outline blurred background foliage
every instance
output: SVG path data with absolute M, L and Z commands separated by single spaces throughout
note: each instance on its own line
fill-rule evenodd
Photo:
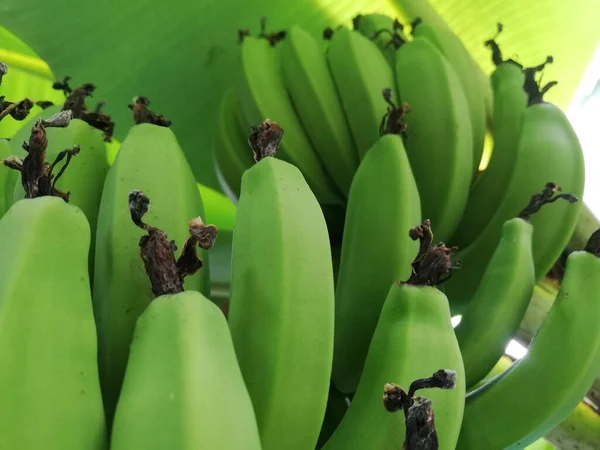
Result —
M 210 149 L 218 102 L 226 87 L 235 82 L 238 71 L 237 31 L 243 27 L 257 33 L 260 16 L 266 16 L 269 30 L 282 29 L 296 23 L 319 36 L 325 27 L 349 23 L 357 13 L 380 12 L 393 15 L 406 23 L 419 14 L 432 21 L 440 17 L 462 40 L 487 73 L 492 69 L 489 53 L 481 43 L 494 34 L 497 21 L 506 27 L 500 41 L 505 55 L 518 58 L 525 65 L 538 64 L 550 53 L 556 60 L 545 72 L 545 80 L 559 80 L 558 86 L 549 92 L 547 99 L 566 109 L 592 56 L 600 37 L 600 29 L 592 18 L 600 15 L 600 3 L 596 0 L 580 0 L 571 2 L 504 0 L 430 0 L 430 4 L 423 0 L 270 0 L 205 2 L 194 0 L 176 0 L 161 2 L 142 0 L 87 2 L 72 0 L 54 0 L 47 2 L 32 0 L 3 0 L 0 10 L 0 24 L 28 44 L 31 48 L 0 31 L 0 59 L 9 63 L 12 71 L 23 71 L 46 80 L 71 76 L 74 85 L 90 81 L 98 85 L 94 100 L 107 100 L 106 110 L 116 121 L 116 137 L 121 140 L 132 123 L 127 105 L 135 95 L 145 95 L 151 99 L 153 109 L 169 117 L 200 184 L 221 191 L 212 166 Z M 28 81 L 33 99 L 49 100 L 57 96 L 43 83 L 34 89 Z M 37 59 L 38 55 L 49 64 L 51 70 Z

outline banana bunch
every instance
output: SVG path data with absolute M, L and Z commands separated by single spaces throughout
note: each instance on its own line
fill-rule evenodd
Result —
M 584 168 L 581 147 L 564 113 L 543 98 L 554 82 L 542 86 L 539 74 L 553 57 L 532 68 L 502 57 L 497 35 L 486 41 L 497 69 L 486 79 L 458 38 L 428 10 L 406 27 L 393 17 L 368 13 L 317 37 L 298 27 L 267 34 L 264 18 L 258 35 L 239 31 L 240 72 L 236 84 L 223 94 L 212 149 L 219 178 L 238 208 L 232 237 L 230 299 L 220 306 L 211 296 L 209 253 L 219 235 L 215 225 L 205 224 L 206 210 L 193 174 L 167 118 L 150 110 L 148 97 L 136 96 L 130 106 L 134 120 L 114 159 L 109 149 L 114 123 L 100 108 L 85 105 L 96 88 L 91 82 L 71 90 L 66 79 L 54 84 L 66 98 L 31 118 L 12 139 L 0 142 L 0 316 L 0 450 L 316 449 L 497 450 L 526 448 L 567 421 L 594 420 L 576 412 L 600 371 L 600 229 L 588 234 L 584 247 L 568 255 L 564 278 L 552 304 L 533 328 L 528 355 L 505 370 L 497 370 L 506 346 L 528 319 L 536 286 L 556 261 L 573 233 L 581 207 Z M 1 101 L 0 118 L 14 114 L 24 119 L 32 103 Z M 487 134 L 493 138 L 490 162 L 480 171 Z

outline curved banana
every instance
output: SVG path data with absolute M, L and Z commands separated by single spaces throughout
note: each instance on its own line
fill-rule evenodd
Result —
M 403 25 L 398 21 L 386 15 L 377 13 L 358 15 L 353 19 L 353 28 L 367 38 L 373 41 L 382 51 L 392 70 L 395 68 L 395 52 L 398 46 L 409 40 L 403 30 Z
M 524 75 L 520 67 L 510 60 L 503 61 L 501 55 L 495 55 L 494 62 L 498 65 L 491 77 L 494 88 L 494 106 L 492 131 L 494 141 L 492 154 L 488 166 L 476 179 L 471 189 L 465 210 L 450 243 L 460 248 L 466 247 L 474 241 L 492 218 L 505 196 L 506 190 L 500 187 L 510 179 L 515 169 L 519 139 L 521 134 L 522 117 L 527 107 L 527 95 L 523 87 Z
M 240 192 L 241 178 L 245 170 L 252 166 L 253 161 L 251 152 L 247 148 L 247 141 L 236 117 L 240 108 L 234 89 L 230 88 L 226 91 L 221 102 L 212 148 L 213 158 L 223 188 L 232 201 L 237 202 Z
M 146 109 L 149 100 L 138 96 L 134 109 L 135 124 L 129 131 L 106 178 L 99 212 L 93 293 L 94 307 L 98 327 L 100 372 L 107 418 L 111 423 L 121 385 L 136 321 L 154 297 L 140 257 L 137 243 L 143 233 L 132 224 L 127 205 L 127 193 L 136 189 L 144 190 L 153 200 L 152 221 L 179 243 L 188 234 L 187 221 L 192 217 L 204 217 L 203 203 L 191 169 L 171 129 L 157 124 L 163 117 L 155 115 Z M 200 273 L 186 279 L 186 288 L 208 295 L 210 287 L 207 252 L 202 252 L 203 267 Z M 142 116 L 147 116 L 148 123 L 144 123 Z
M 335 335 L 334 355 L 332 376 L 335 386 L 344 393 L 351 393 L 356 390 L 369 347 L 389 286 L 396 280 L 408 278 L 411 272 L 411 263 L 418 249 L 417 243 L 412 241 L 406 231 L 421 220 L 419 195 L 401 137 L 393 134 L 386 134 L 379 139 L 366 154 L 353 180 L 348 202 L 336 288 Z
M 228 318 L 235 349 L 245 381 L 254 405 L 263 449 L 306 449 L 315 447 L 327 405 L 333 350 L 334 314 L 334 288 L 331 255 L 325 221 L 317 200 L 296 166 L 272 157 L 284 133 L 277 124 L 267 120 L 251 132 L 250 140 L 258 162 L 244 174 L 233 236 L 231 293 Z
M 383 89 L 391 89 L 393 98 L 397 97 L 393 71 L 375 43 L 358 32 L 341 26 L 333 34 L 326 52 L 327 61 L 349 124 L 360 159 L 364 157 L 369 148 L 379 139 L 381 122 L 386 113 L 388 105 L 382 95 Z
M 277 50 L 273 48 L 266 38 L 250 36 L 246 36 L 241 44 L 241 73 L 238 81 L 237 92 L 240 103 L 244 125 L 248 127 L 260 122 L 266 117 L 274 117 L 286 131 L 286 140 L 282 145 L 280 151 L 280 158 L 298 167 L 307 181 L 320 203 L 342 205 L 341 195 L 323 167 L 321 161 L 315 152 L 308 135 L 304 129 L 285 87 L 281 70 L 281 63 L 278 57 Z
M 456 255 L 463 262 L 462 269 L 445 284 L 446 292 L 452 307 L 453 313 L 459 313 L 470 300 L 478 286 L 484 271 L 499 240 L 503 222 L 516 215 L 531 194 L 550 181 L 578 199 L 582 197 L 585 177 L 582 150 L 576 135 L 565 114 L 555 105 L 539 101 L 539 96 L 525 111 L 523 115 L 514 171 L 505 188 L 504 199 L 494 215 L 475 241 Z M 555 262 L 571 236 L 576 224 L 581 202 L 571 204 L 561 203 L 541 211 L 530 220 L 535 230 L 532 241 L 536 280 L 544 276 Z
M 401 448 L 405 433 L 405 423 L 400 414 L 391 414 L 383 408 L 381 397 L 385 383 L 395 383 L 407 389 L 413 380 L 425 377 L 443 367 L 456 371 L 457 375 L 455 390 L 448 392 L 428 390 L 426 395 L 433 403 L 440 450 L 454 450 L 460 430 L 465 392 L 463 362 L 452 326 L 448 303 L 443 293 L 433 286 L 437 281 L 432 279 L 427 282 L 432 285 L 426 285 L 420 277 L 428 275 L 425 271 L 416 270 L 408 282 L 394 282 L 388 292 L 371 343 L 359 385 L 348 410 L 333 435 L 325 445 L 322 450 L 352 450 Z M 437 246 L 441 253 L 431 253 L 444 259 L 450 256 L 443 253 L 445 246 Z
M 479 68 L 458 37 L 446 27 L 441 27 L 429 22 L 417 22 L 413 26 L 413 36 L 425 39 L 440 51 L 455 71 L 459 82 L 466 99 L 470 121 L 472 139 L 471 166 L 471 177 L 475 176 L 480 163 L 483 150 L 486 127 L 485 97 L 491 97 L 491 87 L 489 83 L 483 84 L 478 74 Z M 470 177 L 469 182 L 473 181 Z
M 529 347 L 527 355 L 507 370 L 467 396 L 463 425 L 457 449 L 508 448 L 522 448 L 540 438 L 566 418 L 582 399 L 600 368 L 600 330 L 597 325 L 600 321 L 600 259 L 599 232 L 594 232 L 585 250 L 571 253 L 568 258 L 565 276 L 556 300 Z
M 471 170 L 472 138 L 467 104 L 455 72 L 440 52 L 425 39 L 416 38 L 398 48 L 396 56 L 396 83 L 401 101 L 409 105 L 410 111 L 406 116 L 406 149 L 420 194 L 423 217 L 429 218 L 436 226 L 436 235 L 442 241 L 450 237 L 456 226 L 467 201 L 471 179 Z
M 464 361 L 467 389 L 473 386 L 488 374 L 498 360 L 504 353 L 506 347 L 518 328 L 528 306 L 535 283 L 535 277 L 531 244 L 533 228 L 527 219 L 518 217 L 505 222 L 501 239 L 487 267 L 477 290 L 455 331 Z
M 0 450 L 42 450 L 53 449 L 76 450 L 103 450 L 107 449 L 106 426 L 98 376 L 97 345 L 88 269 L 88 253 L 90 246 L 90 225 L 82 211 L 58 197 L 45 196 L 17 201 L 0 221 L 0 346 Z
M 238 364 L 226 320 L 218 306 L 197 291 L 183 291 L 183 280 L 197 271 L 203 265 L 197 256 L 196 246 L 207 249 L 213 246 L 217 232 L 215 227 L 196 220 L 190 221 L 190 236 L 185 242 L 180 256 L 176 261 L 172 243 L 163 231 L 141 221 L 149 208 L 150 200 L 143 192 L 133 191 L 128 194 L 132 222 L 148 233 L 139 241 L 140 253 L 150 280 L 155 297 L 137 321 L 126 371 L 112 429 L 111 448 L 115 450 L 212 449 L 243 449 L 259 450 L 261 446 L 253 407 Z M 235 423 L 235 432 L 231 432 L 231 423 Z
M 562 450 L 594 450 L 597 446 L 598 436 L 600 436 L 600 418 L 592 405 L 584 399 L 577 406 L 569 415 L 568 417 L 550 431 L 544 435 L 545 439 Z M 474 390 L 482 386 L 488 381 L 511 367 L 514 363 L 512 359 L 504 354 L 498 361 L 489 374 L 474 386 L 470 390 Z M 537 285 L 536 290 L 545 290 Z M 555 299 L 552 296 L 551 302 Z
M 307 32 L 294 25 L 288 31 L 286 37 L 280 45 L 279 52 L 283 80 L 291 98 L 295 110 L 326 170 L 346 199 L 353 176 L 358 166 L 358 158 L 348 123 L 331 74 L 328 67 L 327 62 L 318 42 Z

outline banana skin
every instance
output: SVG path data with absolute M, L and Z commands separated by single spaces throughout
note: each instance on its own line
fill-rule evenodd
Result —
M 315 448 L 327 405 L 333 351 L 334 301 L 333 271 L 326 224 L 318 202 L 301 173 L 295 166 L 271 156 L 261 155 L 259 161 L 244 173 L 233 236 L 231 293 L 228 318 L 237 358 L 255 409 L 263 449 L 302 449 Z M 267 134 L 276 129 L 276 124 L 265 122 L 258 128 Z
M 359 382 L 363 366 L 389 287 L 395 280 L 408 278 L 411 272 L 411 263 L 418 249 L 418 244 L 410 239 L 407 230 L 421 221 L 419 194 L 401 136 L 388 133 L 380 138 L 366 154 L 354 178 L 350 191 L 336 287 L 335 345 L 332 377 L 335 385 L 343 393 L 354 393 Z
M 487 375 L 504 352 L 506 347 L 518 328 L 521 321 L 525 315 L 535 284 L 535 277 L 531 242 L 534 230 L 529 222 L 520 218 L 514 218 L 504 223 L 502 237 L 485 271 L 481 283 L 455 331 L 460 346 L 465 368 L 467 389 L 472 387 Z
M 600 262 L 597 242 L 592 242 L 588 251 L 579 251 L 571 253 L 568 258 L 565 276 L 556 299 L 546 318 L 530 344 L 527 355 L 501 374 L 467 395 L 463 424 L 457 449 L 469 449 L 494 448 L 510 449 L 523 448 L 540 438 L 569 416 L 587 392 L 600 368 L 600 331 L 597 325 L 600 320 Z
M 459 435 L 464 405 L 465 385 L 463 362 L 450 320 L 450 312 L 447 300 L 441 291 L 431 286 L 415 286 L 404 283 L 394 283 L 389 290 L 372 340 L 359 385 L 348 410 L 333 435 L 325 445 L 322 450 L 382 450 L 401 448 L 406 429 L 403 414 L 391 414 L 384 409 L 381 401 L 384 384 L 392 382 L 406 388 L 413 380 L 425 377 L 443 367 L 457 371 L 456 387 L 451 391 L 430 389 L 422 393 L 432 400 L 440 450 L 454 450 Z
M 146 192 L 153 202 L 152 210 L 148 214 L 149 219 L 168 234 L 176 242 L 183 242 L 188 235 L 187 222 L 191 217 L 204 217 L 203 203 L 190 167 L 173 133 L 170 128 L 148 123 L 142 123 L 133 126 L 124 140 L 106 179 L 100 205 L 96 240 L 95 273 L 93 291 L 94 309 L 98 328 L 100 373 L 107 417 L 111 422 L 123 378 L 136 321 L 154 297 L 139 254 L 138 241 L 144 232 L 132 224 L 127 202 L 128 192 L 138 189 Z M 199 273 L 186 278 L 185 285 L 187 289 L 200 291 L 205 295 L 209 295 L 209 263 L 206 251 L 200 251 L 204 266 Z
M 423 38 L 417 38 L 403 45 L 396 51 L 396 83 L 401 103 L 407 103 L 411 110 L 406 114 L 406 147 L 421 199 L 423 218 L 429 218 L 436 226 L 436 238 L 445 241 L 450 237 L 457 225 L 467 201 L 471 179 L 472 134 L 468 109 L 464 94 L 455 72 L 443 55 L 431 44 Z
M 122 389 L 116 411 L 111 439 L 111 450 L 157 450 L 170 449 L 185 450 L 208 449 L 221 450 L 238 449 L 261 450 L 260 440 L 253 407 L 238 365 L 226 320 L 218 306 L 197 291 L 186 291 L 175 294 L 160 296 L 153 300 L 137 321 Z
M 81 210 L 58 197 L 42 197 L 17 201 L 0 221 L 0 347 L 0 450 L 105 450 L 107 446 L 106 427 L 98 373 L 96 328 L 94 321 L 88 269 L 88 254 L 90 246 L 90 224 Z

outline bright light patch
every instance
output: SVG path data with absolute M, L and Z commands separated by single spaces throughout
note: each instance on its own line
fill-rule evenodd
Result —
M 600 165 L 600 139 L 598 131 L 598 117 L 600 117 L 600 44 L 599 44 L 568 108 L 566 114 L 574 129 L 582 146 L 585 162 L 585 183 L 583 200 L 596 217 L 600 217 L 600 198 L 597 194 L 600 190 L 600 179 L 597 175 Z
M 454 329 L 461 321 L 462 320 L 462 316 L 460 315 L 456 315 L 458 316 L 453 316 L 451 319 L 451 323 Z
M 527 353 L 527 348 L 520 344 L 516 341 L 515 340 L 511 340 L 505 350 L 506 354 L 513 358 L 518 359 L 520 359 L 524 357 Z

